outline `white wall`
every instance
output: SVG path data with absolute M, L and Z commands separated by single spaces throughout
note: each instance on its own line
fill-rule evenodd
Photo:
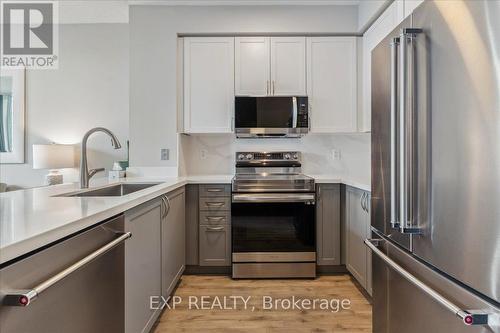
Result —
M 186 6 L 131 6 L 130 11 L 130 126 L 131 148 L 131 166 L 177 166 L 176 101 L 176 81 L 177 59 L 176 55 L 177 35 L 185 33 L 203 33 L 207 34 L 222 33 L 297 33 L 298 35 L 306 33 L 357 33 L 357 6 L 212 6 L 208 7 Z M 170 148 L 170 161 L 160 161 L 160 148 Z
M 360 1 L 358 11 L 358 29 L 361 31 L 365 30 L 372 22 L 376 15 L 380 13 L 392 0 L 363 0 L 365 1 Z
M 115 133 L 124 146 L 129 136 L 128 101 L 129 87 L 128 62 L 129 39 L 128 24 L 65 24 L 59 26 L 59 70 L 31 70 L 27 72 L 26 93 L 27 102 L 26 113 L 26 164 L 0 165 L 0 181 L 8 184 L 29 187 L 42 185 L 47 170 L 32 170 L 32 145 L 36 143 L 47 143 L 51 142 L 71 144 L 79 143 L 85 132 L 92 127 L 101 126 L 107 127 Z M 111 167 L 113 161 L 126 158 L 125 149 L 113 151 L 109 139 L 102 134 L 96 134 L 89 142 L 89 167 Z M 77 169 L 64 171 L 66 181 L 77 181 Z
M 236 139 L 232 134 L 220 135 L 181 135 L 180 140 L 183 153 L 180 162 L 182 174 L 194 175 L 217 174 L 234 174 L 235 151 L 273 151 L 296 150 L 302 152 L 303 165 L 302 169 L 305 174 L 314 175 L 328 175 L 351 180 L 366 184 L 370 184 L 370 133 L 360 133 L 358 134 L 341 134 L 329 135 L 309 134 L 300 139 Z M 332 149 L 341 150 L 341 160 L 333 160 Z M 205 158 L 202 158 L 202 150 L 206 151 Z

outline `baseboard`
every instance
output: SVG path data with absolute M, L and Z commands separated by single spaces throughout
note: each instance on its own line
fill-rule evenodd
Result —
M 204 266 L 192 265 L 188 265 L 185 267 L 184 274 L 187 275 L 230 275 L 231 273 L 231 266 Z
M 330 275 L 343 274 L 348 273 L 348 270 L 347 270 L 345 265 L 328 265 L 324 266 L 317 266 L 316 269 L 317 275 Z

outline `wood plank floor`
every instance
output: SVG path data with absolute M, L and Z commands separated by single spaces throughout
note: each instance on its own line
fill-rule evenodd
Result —
M 164 311 L 154 331 L 156 333 L 183 332 L 232 332 L 237 333 L 250 332 L 279 333 L 326 332 L 371 332 L 372 313 L 370 304 L 357 288 L 349 275 L 322 276 L 315 280 L 234 280 L 225 276 L 199 276 L 189 275 L 183 276 L 175 294 L 181 302 L 173 308 Z M 302 299 L 350 300 L 350 309 L 330 312 L 336 308 L 334 302 L 329 310 L 316 308 L 315 310 L 293 309 L 285 310 L 288 304 L 285 300 L 278 309 L 269 310 L 265 308 L 262 296 L 270 296 L 274 300 L 294 297 Z M 216 302 L 216 309 L 201 309 L 201 300 L 201 296 L 208 296 L 207 308 L 212 305 L 216 297 L 222 302 L 225 295 L 227 299 L 227 305 L 234 309 L 219 310 Z M 237 300 L 236 307 L 230 296 L 251 297 L 245 310 L 243 300 Z M 189 300 L 190 295 L 192 302 L 190 307 Z

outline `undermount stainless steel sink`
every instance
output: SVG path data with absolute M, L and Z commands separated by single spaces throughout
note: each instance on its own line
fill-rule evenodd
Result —
M 122 196 L 154 186 L 161 183 L 127 183 L 125 184 L 119 184 L 88 190 L 82 191 L 63 194 L 57 196 L 62 197 L 105 197 Z

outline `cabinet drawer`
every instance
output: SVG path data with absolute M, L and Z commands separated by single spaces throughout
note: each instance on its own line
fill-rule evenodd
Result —
M 228 211 L 230 210 L 231 202 L 231 198 L 229 197 L 202 197 L 199 201 L 199 209 L 202 211 Z
M 199 196 L 202 197 L 221 197 L 230 196 L 231 190 L 231 186 L 228 184 L 204 184 L 199 186 Z
M 207 226 L 201 225 L 199 228 L 199 248 L 200 266 L 229 266 L 231 263 L 231 233 L 230 226 L 226 225 L 214 226 Z
M 210 211 L 201 211 L 199 217 L 199 224 L 202 225 L 225 225 L 230 224 L 230 222 L 231 216 L 229 211 L 212 212 Z

